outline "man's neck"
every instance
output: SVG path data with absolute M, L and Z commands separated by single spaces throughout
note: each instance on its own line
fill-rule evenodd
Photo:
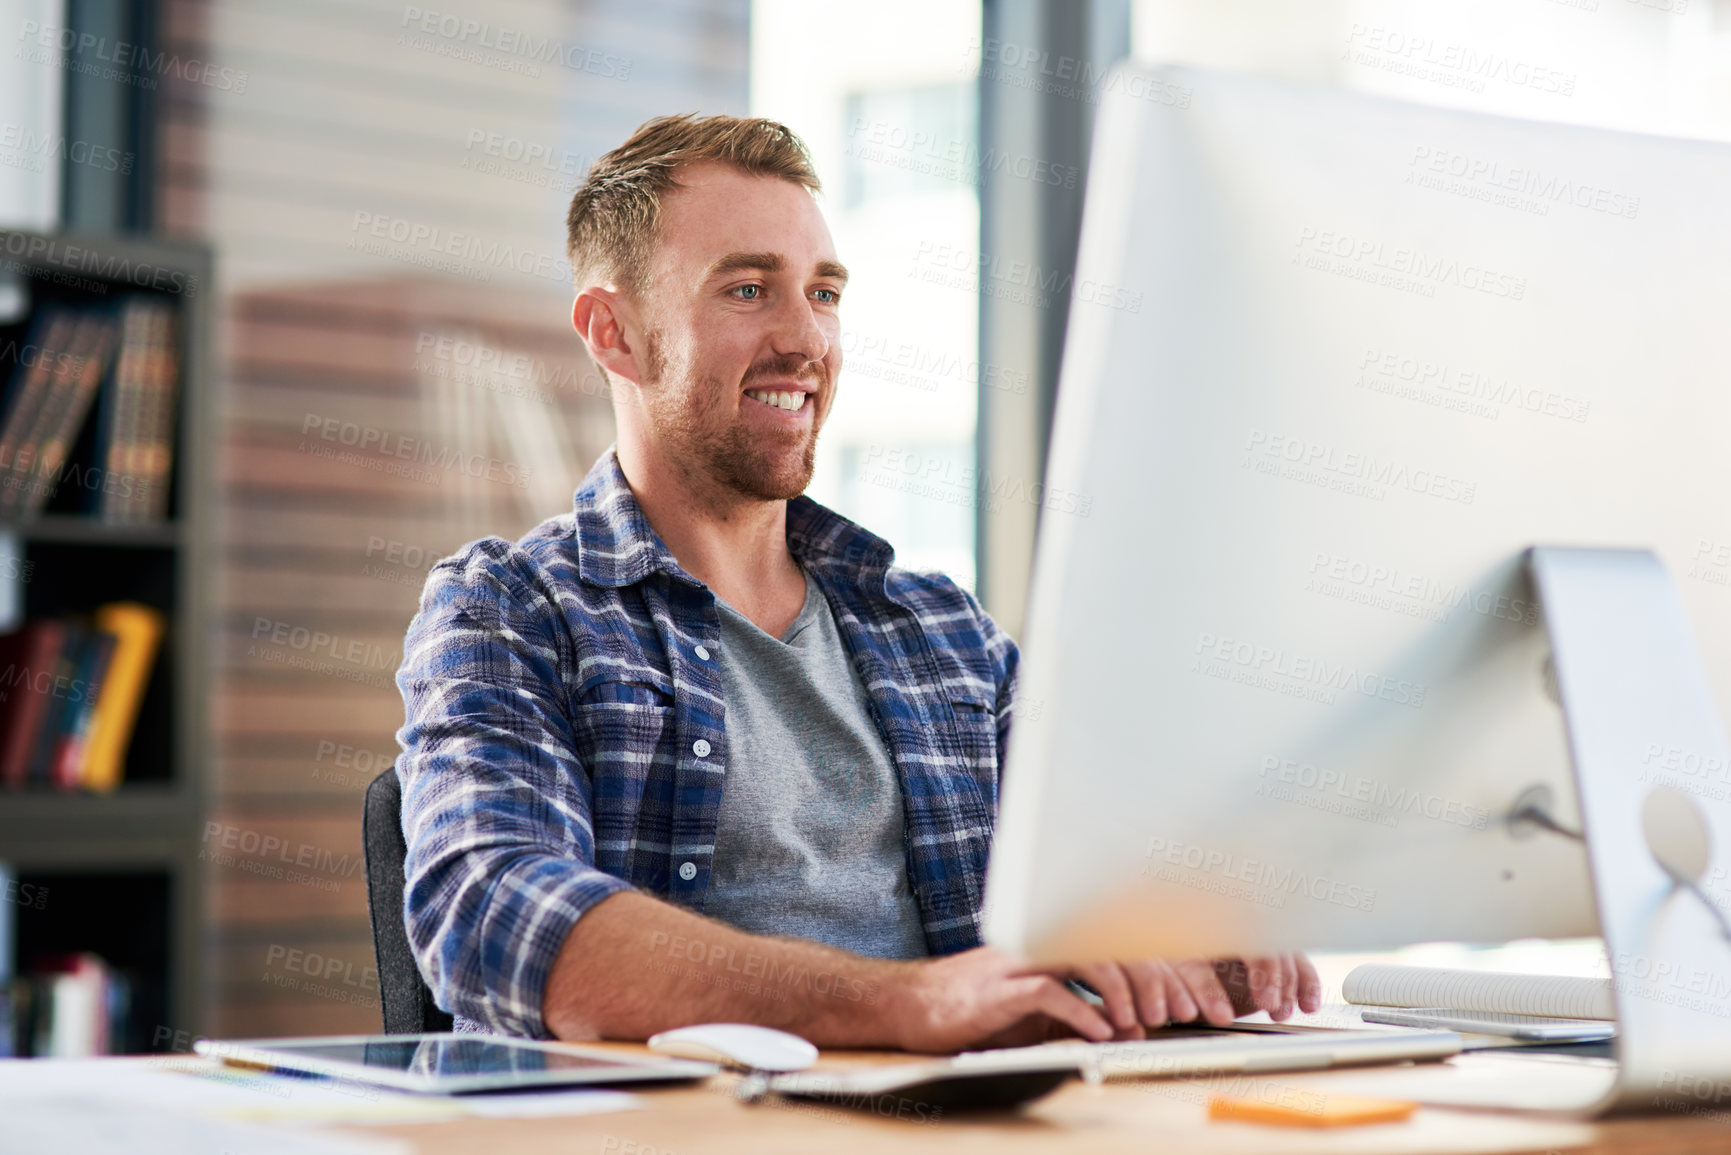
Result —
M 786 501 L 759 501 L 683 475 L 652 454 L 620 441 L 618 453 L 621 470 L 645 516 L 680 566 L 772 636 L 779 637 L 797 616 L 805 597 L 804 578 L 786 543 Z

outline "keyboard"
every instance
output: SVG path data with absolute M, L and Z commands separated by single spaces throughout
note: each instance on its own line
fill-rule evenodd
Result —
M 1219 1033 L 1182 1031 L 1145 1040 L 1099 1043 L 1068 1041 L 1029 1047 L 966 1052 L 956 1057 L 956 1064 L 981 1064 L 1003 1071 L 1024 1063 L 1030 1070 L 1043 1068 L 1054 1061 L 1073 1060 L 1086 1077 L 1110 1080 L 1175 1078 L 1234 1073 L 1283 1072 L 1444 1060 L 1462 1051 L 1462 1038 L 1454 1031 L 1363 1031 L 1318 1029 L 1276 1033 L 1225 1031 Z

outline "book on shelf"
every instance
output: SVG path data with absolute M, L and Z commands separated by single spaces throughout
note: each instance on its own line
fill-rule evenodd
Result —
M 73 672 L 75 685 L 81 685 L 86 689 L 80 701 L 68 704 L 65 724 L 56 729 L 47 776 L 58 789 L 71 790 L 86 784 L 87 776 L 88 741 L 101 686 L 105 686 L 111 659 L 119 640 L 116 635 L 102 628 L 99 620 L 95 630 L 89 632 L 84 640 Z
M 51 385 L 70 360 L 77 314 L 57 306 L 44 306 L 37 310 L 21 354 L 15 358 L 16 369 L 4 400 L 4 419 L 0 423 L 0 515 L 10 510 L 17 489 L 32 480 L 35 458 L 25 444 Z
M 13 1043 L 18 1057 L 78 1058 L 124 1052 L 131 1007 L 131 983 L 126 975 L 92 952 L 76 952 L 37 959 L 29 972 L 18 975 L 11 984 L 15 1021 Z
M 102 488 L 98 512 L 105 521 L 121 524 L 159 522 L 167 516 L 172 456 L 176 385 L 181 374 L 175 313 L 172 305 L 154 298 L 136 297 L 122 309 L 122 345 L 101 426 L 101 456 L 107 477 L 117 481 Z
M 95 699 L 76 782 L 85 788 L 97 792 L 110 792 L 120 784 L 127 750 L 165 627 L 165 615 L 150 607 L 130 602 L 115 602 L 99 607 L 94 620 L 98 629 L 114 638 L 114 646 L 100 690 Z
M 77 678 L 89 633 L 85 625 L 76 619 L 64 621 L 62 640 L 51 675 L 44 679 L 45 671 L 28 671 L 30 690 L 45 697 L 48 703 L 41 716 L 24 776 L 30 787 L 52 786 L 51 772 L 56 745 L 72 711 L 92 693 L 94 689 Z
M 180 373 L 175 304 L 151 294 L 131 294 L 118 305 L 73 306 L 49 303 L 38 307 L 11 382 L 0 400 L 0 519 L 16 520 L 39 515 L 63 485 L 70 484 L 87 494 L 83 510 L 113 524 L 155 523 L 167 517 L 177 383 Z M 93 458 L 82 463 L 71 459 L 94 409 L 98 412 Z
M 100 606 L 93 617 L 33 621 L 0 640 L 0 783 L 11 788 L 32 787 L 109 792 L 121 783 L 126 755 L 166 624 L 162 612 L 135 602 L 117 602 Z
M 54 673 L 64 641 L 65 627 L 61 621 L 27 622 L 23 627 L 0 640 L 0 647 L 4 647 L 4 666 L 0 666 L 0 782 L 11 789 L 27 785 L 27 774 L 37 735 L 50 705 Z

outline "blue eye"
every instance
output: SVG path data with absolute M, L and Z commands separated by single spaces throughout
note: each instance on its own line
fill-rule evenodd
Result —
M 836 304 L 839 300 L 839 293 L 831 289 L 820 289 L 815 291 L 819 296 L 822 303 L 829 304 Z
M 737 288 L 735 291 L 741 294 L 752 294 L 741 299 L 753 300 L 758 299 L 762 291 L 762 287 L 758 285 L 745 285 Z

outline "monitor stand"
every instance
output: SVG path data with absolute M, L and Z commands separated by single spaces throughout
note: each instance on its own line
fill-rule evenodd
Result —
M 1731 753 L 1677 587 L 1660 561 L 1651 551 L 1535 547 L 1527 560 L 1545 620 L 1575 774 L 1584 836 L 1605 946 L 1611 965 L 1619 1027 L 1617 1080 L 1596 1111 L 1665 1110 L 1731 1115 L 1731 822 Z

